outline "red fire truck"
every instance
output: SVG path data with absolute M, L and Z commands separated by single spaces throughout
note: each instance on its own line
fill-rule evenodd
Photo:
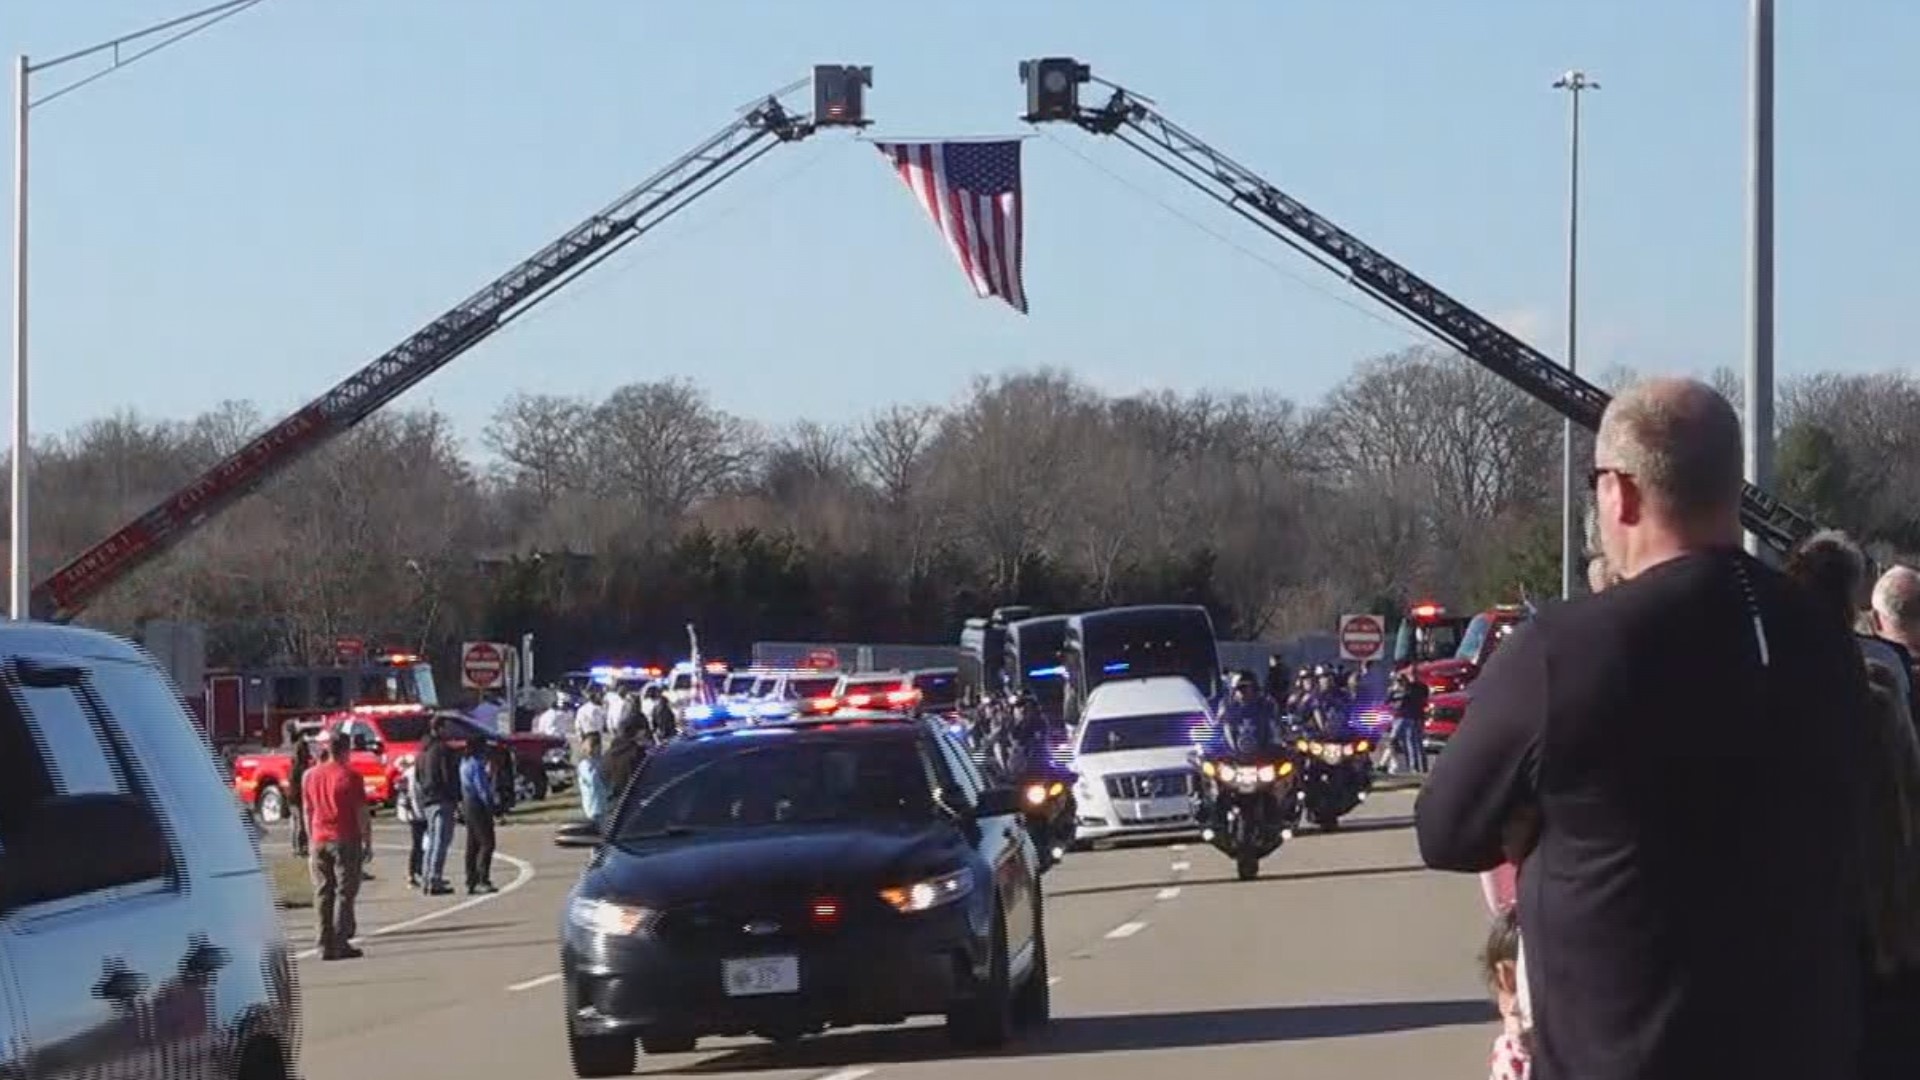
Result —
M 209 670 L 205 680 L 205 695 L 201 714 L 210 738 L 217 746 L 278 745 L 287 721 L 311 721 L 358 706 L 407 704 L 435 708 L 440 705 L 430 665 L 421 657 L 410 653 L 389 651 L 328 665 Z
M 1457 651 L 1462 636 L 1469 624 L 1469 618 L 1450 615 L 1443 606 L 1429 601 L 1411 605 L 1398 627 L 1393 642 L 1392 670 L 1400 671 L 1426 662 L 1452 658 Z

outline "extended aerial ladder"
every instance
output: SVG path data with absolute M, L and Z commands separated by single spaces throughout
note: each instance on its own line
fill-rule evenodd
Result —
M 105 589 L 163 553 L 269 479 L 348 430 L 584 273 L 778 146 L 803 140 L 822 127 L 866 127 L 863 89 L 871 86 L 871 67 L 821 65 L 813 71 L 814 112 L 790 113 L 780 100 L 808 83 L 804 79 L 767 96 L 706 140 L 416 332 L 311 403 L 280 422 L 127 525 L 75 558 L 33 589 L 32 610 L 35 618 L 69 620 Z
M 1022 61 L 1020 75 L 1028 90 L 1027 122 L 1070 122 L 1091 133 L 1115 137 L 1286 244 L 1340 276 L 1436 338 L 1509 381 L 1590 432 L 1597 429 L 1609 395 L 1344 230 L 1162 115 L 1151 103 L 1110 82 L 1111 98 L 1099 108 L 1081 106 L 1078 87 L 1094 80 L 1090 67 L 1070 57 Z M 1742 524 L 1774 551 L 1784 554 L 1818 528 L 1812 519 L 1749 483 L 1743 491 Z

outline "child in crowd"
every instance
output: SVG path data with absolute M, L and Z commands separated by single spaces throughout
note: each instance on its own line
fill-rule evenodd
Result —
M 1530 1080 L 1532 1049 L 1530 1022 L 1520 1001 L 1519 984 L 1519 924 L 1515 910 L 1508 906 L 1494 918 L 1482 957 L 1483 972 L 1502 1018 L 1502 1029 L 1492 1048 L 1490 1080 Z

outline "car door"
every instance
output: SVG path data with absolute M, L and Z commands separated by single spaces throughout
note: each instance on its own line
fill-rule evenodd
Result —
M 1036 863 L 1022 817 L 1017 814 L 978 819 L 981 855 L 993 869 L 1006 914 L 1009 956 L 1018 956 L 1033 939 Z M 956 738 L 936 725 L 928 725 L 929 736 L 949 771 L 959 784 L 969 809 L 977 805 L 980 793 L 990 786 Z
M 175 1075 L 212 1075 L 209 1042 L 183 1048 L 162 1044 L 153 1021 L 193 947 L 185 876 L 175 848 L 173 873 L 146 881 L 26 904 L 0 915 L 0 947 L 20 996 L 20 1013 L 35 1075 L 145 1075 L 184 1054 Z M 154 783 L 135 754 L 94 705 L 84 670 L 62 658 L 22 659 L 0 669 L 0 725 L 25 729 L 40 789 L 57 795 L 116 794 L 136 797 L 156 814 L 168 836 L 180 835 L 162 815 Z
M 0 931 L 0 1080 L 25 1080 L 28 1076 L 24 1025 L 20 1022 L 11 974 L 11 965 L 6 955 L 4 931 Z M 7 860 L 4 847 L 0 845 L 0 875 L 7 873 Z

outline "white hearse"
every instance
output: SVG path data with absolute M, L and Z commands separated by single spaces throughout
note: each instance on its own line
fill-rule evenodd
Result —
M 1106 682 L 1096 687 L 1087 699 L 1074 744 L 1079 843 L 1138 836 L 1198 834 L 1192 800 L 1195 781 L 1192 753 L 1205 742 L 1213 723 L 1208 701 L 1190 680 L 1178 675 Z

